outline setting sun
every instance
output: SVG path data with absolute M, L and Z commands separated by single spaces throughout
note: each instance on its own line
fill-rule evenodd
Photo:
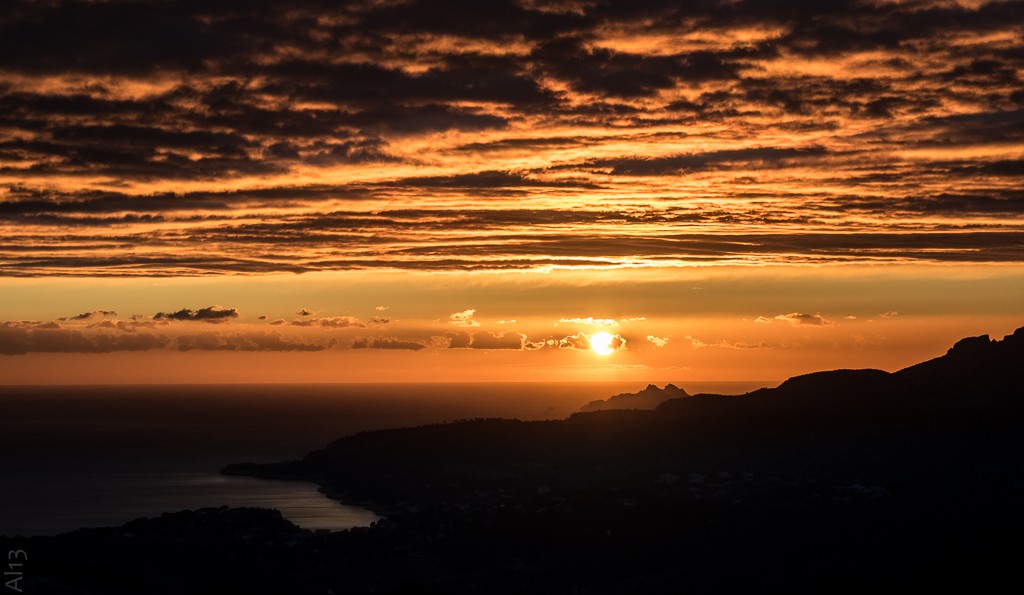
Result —
M 615 350 L 612 344 L 614 337 L 610 334 L 606 332 L 598 332 L 590 338 L 591 349 L 598 355 L 605 356 L 612 354 Z

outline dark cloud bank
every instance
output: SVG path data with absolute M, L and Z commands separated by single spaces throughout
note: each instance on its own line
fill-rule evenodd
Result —
M 359 268 L 500 269 L 633 263 L 826 261 L 853 260 L 1020 262 L 1023 256 L 1020 146 L 1024 146 L 1022 2 L 981 2 L 974 8 L 947 1 L 879 2 L 646 1 L 535 2 L 446 0 L 307 2 L 8 2 L 0 13 L 0 166 L 0 275 L 148 275 L 294 272 Z M 362 182 L 288 182 L 303 171 L 376 171 Z M 449 173 L 390 175 L 388 167 L 436 166 L 444 158 L 463 159 Z M 452 146 L 410 152 L 407 147 L 442 131 L 464 135 Z M 210 312 L 164 312 L 167 320 L 216 320 Z M 517 151 L 533 159 L 513 169 L 505 155 Z M 592 208 L 551 208 L 551 197 Z M 486 249 L 472 233 L 494 230 Z M 385 199 L 399 208 L 361 207 Z M 591 194 L 618 197 L 599 206 Z M 898 236 L 887 228 L 902 221 Z

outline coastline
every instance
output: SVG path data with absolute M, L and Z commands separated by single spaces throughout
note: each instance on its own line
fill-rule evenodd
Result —
M 346 490 L 332 490 L 330 486 L 315 479 L 296 474 L 283 474 L 270 472 L 267 468 L 278 464 L 234 463 L 227 465 L 220 471 L 220 475 L 286 482 L 292 482 L 315 485 L 319 493 L 332 502 L 349 507 L 361 508 L 370 512 L 377 516 L 378 521 L 394 515 L 395 511 L 371 499 L 354 497 Z M 279 464 L 299 463 L 299 461 L 287 461 Z

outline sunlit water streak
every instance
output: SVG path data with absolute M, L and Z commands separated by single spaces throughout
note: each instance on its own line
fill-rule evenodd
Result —
M 329 500 L 311 483 L 266 480 L 197 473 L 128 473 L 101 477 L 33 477 L 17 483 L 14 490 L 3 498 L 5 511 L 0 517 L 0 534 L 20 534 L 43 535 L 63 533 L 84 526 L 115 526 L 140 517 L 155 517 L 165 512 L 219 506 L 241 507 L 246 506 L 277 509 L 290 521 L 305 529 L 341 530 L 359 526 L 367 526 L 378 518 L 372 511 Z

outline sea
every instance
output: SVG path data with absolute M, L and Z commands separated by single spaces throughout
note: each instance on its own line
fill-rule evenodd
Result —
M 646 385 L 635 383 L 345 384 L 0 386 L 0 535 L 55 535 L 86 527 L 116 526 L 140 517 L 154 517 L 166 512 L 215 506 L 256 506 L 274 508 L 302 528 L 336 530 L 369 525 L 378 518 L 372 511 L 326 499 L 315 484 L 220 475 L 226 464 L 245 462 L 264 463 L 296 459 L 339 438 L 357 432 L 486 417 L 501 417 L 528 420 L 565 418 L 590 401 L 642 389 Z M 676 382 L 690 393 L 738 394 L 778 383 L 747 381 L 743 382 Z

